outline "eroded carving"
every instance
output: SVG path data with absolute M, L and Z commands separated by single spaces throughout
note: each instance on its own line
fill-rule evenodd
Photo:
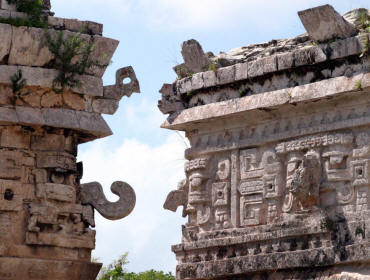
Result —
M 294 172 L 291 181 L 287 187 L 288 194 L 285 199 L 284 206 L 284 212 L 302 212 L 312 210 L 312 208 L 318 204 L 319 196 L 319 183 L 321 170 L 320 155 L 316 152 L 311 150 L 304 155 L 302 160 L 297 167 Z

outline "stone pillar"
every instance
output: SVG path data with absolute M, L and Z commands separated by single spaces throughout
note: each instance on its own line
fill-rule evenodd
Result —
M 366 12 L 361 16 L 370 18 L 370 11 L 362 9 L 345 15 L 349 22 L 328 5 L 298 12 L 308 34 L 285 40 L 276 40 L 260 45 L 254 45 L 218 55 L 206 54 L 194 39 L 183 43 L 184 63 L 174 68 L 180 78 L 172 84 L 165 84 L 160 91 L 162 95 L 159 105 L 160 111 L 169 115 L 162 128 L 184 131 L 191 145 L 186 151 L 185 179 L 168 196 L 163 208 L 173 211 L 183 205 L 183 216 L 189 219 L 183 227 L 182 243 L 171 247 L 178 260 L 176 279 L 368 279 L 370 256 L 370 222 L 369 218 L 370 162 L 370 85 L 369 30 L 358 24 L 359 11 Z
M 78 76 L 81 86 L 66 89 L 61 92 L 56 92 L 51 88 L 60 71 L 52 68 L 54 57 L 47 46 L 44 29 L 17 27 L 6 24 L 0 24 L 0 219 L 0 279 L 13 280 L 94 280 L 102 265 L 91 261 L 91 252 L 95 247 L 94 208 L 105 217 L 112 220 L 124 218 L 132 211 L 135 205 L 135 193 L 129 185 L 123 182 L 112 183 L 112 191 L 121 197 L 115 204 L 107 201 L 99 183 L 80 184 L 80 180 L 83 175 L 83 164 L 76 161 L 78 145 L 113 134 L 100 114 L 114 114 L 122 97 L 139 91 L 139 85 L 131 66 L 117 70 L 117 81 L 115 85 L 103 86 L 102 78 L 106 67 L 86 69 L 83 75 Z M 68 34 L 76 35 L 76 30 L 85 30 L 81 36 L 88 42 L 92 42 L 96 45 L 90 59 L 97 59 L 103 56 L 109 62 L 118 44 L 116 40 L 102 37 L 102 26 L 98 23 L 50 17 L 48 21 L 51 34 L 56 28 Z M 6 2 L 2 0 L 0 7 L 0 17 L 7 17 L 11 15 Z M 125 78 L 131 78 L 130 84 L 122 84 Z

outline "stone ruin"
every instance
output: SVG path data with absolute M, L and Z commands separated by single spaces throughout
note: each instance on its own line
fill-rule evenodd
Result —
M 82 84 L 59 93 L 53 90 L 53 83 L 59 72 L 53 68 L 54 57 L 47 46 L 44 29 L 27 27 L 18 27 L 7 24 L 0 24 L 0 280 L 94 280 L 102 264 L 91 263 L 91 251 L 95 248 L 94 209 L 100 212 L 105 218 L 115 220 L 127 216 L 135 207 L 135 193 L 129 185 L 123 182 L 112 183 L 111 190 L 121 198 L 113 204 L 107 200 L 99 183 L 79 184 L 84 170 L 81 162 L 76 162 L 78 144 L 108 136 L 113 133 L 100 114 L 114 114 L 122 97 L 139 91 L 139 84 L 131 66 L 117 70 L 115 85 L 103 86 L 102 78 L 106 67 L 91 67 L 77 77 Z M 91 55 L 95 58 L 104 56 L 105 64 L 109 62 L 119 42 L 102 36 L 103 26 L 99 23 L 54 17 L 50 10 L 50 1 L 44 1 L 44 14 L 48 16 L 47 21 L 50 33 L 60 30 L 65 34 L 76 35 L 78 31 L 84 33 L 80 36 L 87 42 L 92 43 L 96 46 Z M 9 5 L 6 0 L 0 0 L 0 19 L 23 18 L 25 14 L 17 12 L 14 5 Z M 18 85 L 10 78 L 21 70 L 22 75 L 22 86 Z M 131 83 L 122 83 L 125 78 L 131 79 Z
M 180 78 L 172 84 L 164 84 L 161 90 L 162 98 L 159 102 L 159 109 L 169 115 L 162 128 L 184 131 L 192 146 L 186 150 L 185 179 L 168 195 L 164 208 L 173 211 L 183 205 L 183 217 L 188 217 L 188 221 L 182 228 L 182 243 L 172 247 L 178 262 L 176 279 L 370 279 L 370 52 L 369 42 L 370 10 L 358 9 L 341 16 L 329 4 L 298 13 L 307 33 L 295 38 L 252 45 L 216 55 L 204 52 L 197 41 L 190 40 L 182 44 L 184 63 L 173 68 Z

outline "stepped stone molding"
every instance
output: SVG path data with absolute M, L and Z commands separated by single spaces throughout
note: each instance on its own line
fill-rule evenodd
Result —
M 117 70 L 115 84 L 104 86 L 102 79 L 106 67 L 92 67 L 76 77 L 82 85 L 71 88 L 65 88 L 61 93 L 53 89 L 53 82 L 60 73 L 55 67 L 53 55 L 50 51 L 45 39 L 45 30 L 38 28 L 18 27 L 0 23 L 0 204 L 0 279 L 13 280 L 95 280 L 102 264 L 91 262 L 91 252 L 95 247 L 95 209 L 108 219 L 115 220 L 124 218 L 133 211 L 136 201 L 135 191 L 126 183 L 119 181 L 113 183 L 111 191 L 119 197 L 118 201 L 112 203 L 106 199 L 101 185 L 97 182 L 84 184 L 80 183 L 83 173 L 83 163 L 77 161 L 78 145 L 113 134 L 102 115 L 115 113 L 123 96 L 129 97 L 135 92 L 140 93 L 140 87 L 133 68 L 129 66 Z M 81 31 L 81 38 L 95 46 L 90 58 L 94 60 L 101 59 L 105 53 L 103 64 L 108 64 L 119 43 L 117 40 L 102 37 L 102 24 L 53 17 L 50 11 L 50 1 L 46 0 L 43 3 L 43 14 L 48 17 L 50 35 L 55 36 L 57 31 L 62 32 L 63 36 L 74 35 Z M 8 4 L 7 0 L 0 0 L 0 18 L 21 18 L 25 15 L 16 11 L 16 7 Z M 82 59 L 76 55 L 73 60 Z M 86 29 L 80 29 L 86 25 Z
M 195 39 L 183 43 L 184 63 L 174 68 L 180 79 L 171 84 L 164 84 L 160 91 L 162 98 L 158 105 L 162 113 L 169 115 L 162 128 L 184 131 L 191 147 L 186 150 L 185 178 L 167 197 L 163 208 L 174 212 L 182 206 L 182 215 L 188 219 L 182 227 L 182 243 L 171 247 L 178 261 L 176 279 L 309 279 L 368 279 L 368 265 L 370 258 L 369 240 L 370 142 L 370 63 L 368 55 L 364 54 L 364 41 L 369 35 L 356 21 L 355 12 L 347 13 L 348 22 L 328 4 L 298 13 L 309 35 L 248 46 L 217 55 L 205 53 Z M 197 72 L 185 77 L 191 70 Z M 198 65 L 195 58 L 200 58 Z

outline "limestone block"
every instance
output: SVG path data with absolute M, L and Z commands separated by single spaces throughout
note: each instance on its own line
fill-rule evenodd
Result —
M 48 152 L 41 152 L 37 153 L 36 159 L 36 163 L 38 168 L 58 168 L 70 171 L 75 171 L 77 170 L 76 163 L 76 158 L 72 155 L 68 153 L 63 152 L 59 152 L 52 151 Z
M 45 123 L 51 126 L 53 126 L 57 125 L 60 127 L 78 127 L 79 123 L 76 116 L 76 112 L 72 110 L 62 109 L 57 110 L 49 109 L 43 109 L 42 112 Z
M 54 58 L 53 54 L 49 50 L 46 41 L 44 31 L 43 29 L 23 27 L 16 27 L 12 26 L 12 44 L 10 53 L 9 58 L 9 64 L 17 65 L 34 66 L 43 66 L 48 63 Z
M 224 67 L 217 70 L 217 83 L 220 85 L 231 83 L 235 81 L 235 65 L 231 65 L 233 66 Z
M 19 122 L 23 124 L 31 124 L 40 125 L 45 124 L 44 118 L 43 118 L 41 110 L 36 109 L 28 107 L 22 107 L 18 106 L 14 111 L 16 115 L 17 120 L 13 123 Z
M 11 25 L 5 24 L 0 24 L 0 36 L 1 40 L 0 49 L 0 62 L 3 61 L 4 57 L 5 57 L 9 54 L 11 45 L 12 37 L 12 29 Z
M 103 24 L 102 24 L 95 22 L 90 21 L 86 21 L 87 27 L 89 34 L 98 35 L 102 36 L 103 32 Z
M 298 12 L 298 14 L 303 24 L 311 39 L 320 42 L 328 40 L 335 38 L 340 38 L 344 39 L 356 35 L 357 31 L 355 27 L 344 19 L 340 14 L 336 12 L 332 6 L 328 5 L 324 5 L 318 7 Z
M 9 4 L 7 0 L 0 0 L 0 8 L 4 10 L 16 11 L 16 6 L 13 4 Z
M 64 135 L 51 134 L 47 134 L 45 135 L 33 135 L 31 138 L 31 150 L 40 151 L 54 151 L 52 150 L 59 151 L 64 151 L 65 142 L 65 138 Z
M 48 108 L 57 107 L 61 107 L 63 104 L 62 94 L 57 94 L 56 93 L 52 91 L 48 91 L 41 96 L 41 107 Z
M 273 72 L 276 72 L 278 70 L 277 67 L 277 58 L 274 54 L 273 56 L 269 56 L 264 58 L 262 58 L 260 63 L 262 63 L 263 67 L 263 73 L 265 74 Z
M 263 71 L 263 67 L 264 67 L 262 58 L 254 61 L 248 62 L 248 76 L 249 78 L 253 78 L 258 76 L 262 76 L 264 72 Z
M 353 55 L 360 54 L 362 50 L 361 45 L 361 41 L 359 37 L 353 37 L 342 40 L 338 40 L 329 45 L 332 50 L 330 57 L 330 59 L 336 59 L 345 57 Z
M 0 107 L 0 122 L 7 123 L 30 125 L 48 126 L 60 128 L 68 128 L 87 133 L 95 138 L 105 137 L 111 135 L 112 133 L 109 127 L 100 114 L 64 109 L 39 109 L 23 107 L 18 106 L 14 109 Z
M 22 157 L 20 153 L 15 151 L 0 150 L 0 157 L 1 155 L 0 162 L 0 178 L 14 180 L 21 179 L 22 175 L 22 171 L 21 164 Z
M 67 91 L 62 94 L 64 103 L 66 105 L 72 109 L 77 110 L 86 110 L 86 108 L 87 108 L 85 99 L 81 95 L 77 94 L 74 93 L 70 91 Z
M 203 72 L 203 75 L 204 87 L 211 87 L 216 85 L 217 84 L 217 80 L 216 73 L 213 71 L 205 71 L 207 72 Z
M 184 61 L 186 68 L 188 68 L 191 72 L 195 73 L 202 72 L 205 68 L 205 67 L 209 66 L 210 62 L 207 56 L 204 52 L 201 46 L 196 40 L 195 41 L 194 39 L 183 42 L 182 47 L 182 51 L 181 51 Z
M 0 10 L 0 18 L 6 18 L 4 19 L 9 18 L 10 18 L 11 12 L 8 10 Z
M 91 58 L 95 60 L 99 60 L 100 65 L 106 65 L 106 66 L 102 68 L 100 67 L 94 66 L 86 70 L 86 73 L 98 77 L 102 77 L 105 72 L 106 69 L 109 64 L 114 53 L 119 43 L 119 41 L 113 39 L 101 37 L 101 36 L 96 35 L 92 37 L 92 42 L 94 45 L 94 49 L 91 55 Z
M 84 28 L 86 28 L 84 22 L 82 22 L 76 19 L 64 19 L 64 26 L 67 30 L 77 32 L 83 32 Z
M 53 200 L 62 202 L 66 202 L 75 203 L 76 199 L 76 189 L 72 186 L 60 184 L 48 183 L 44 183 L 46 184 L 37 184 L 36 189 L 36 196 L 37 198 L 41 198 Z
M 321 48 L 317 47 L 307 47 L 298 50 L 294 52 L 294 62 L 295 62 L 294 66 L 297 67 L 301 66 L 306 65 L 314 64 L 326 61 L 327 58 L 324 52 L 323 52 Z
M 240 63 L 235 65 L 235 80 L 239 81 L 240 80 L 244 80 L 248 78 L 248 63 Z
M 2 130 L 1 137 L 1 146 L 3 147 L 16 148 L 20 148 L 29 149 L 30 145 L 30 135 L 25 133 L 18 127 L 7 127 Z
M 80 128 L 83 132 L 84 130 L 89 132 L 100 137 L 104 137 L 112 134 L 112 132 L 107 124 L 100 114 L 84 112 L 80 111 L 81 112 L 76 112 L 76 117 Z
M 64 18 L 55 17 L 51 16 L 48 16 L 48 22 L 49 26 L 51 26 L 58 29 L 63 29 L 65 27 L 64 24 Z
M 191 82 L 192 86 L 192 90 L 195 90 L 200 89 L 204 87 L 203 74 L 203 72 L 199 73 L 197 73 L 192 76 L 192 80 Z
M 188 77 L 178 81 L 176 85 L 179 93 L 184 93 L 191 92 L 192 90 L 192 78 L 190 77 Z
M 17 280 L 21 279 L 23 280 L 46 279 L 65 279 L 76 280 L 80 279 L 89 280 L 95 280 L 102 264 L 96 263 L 92 263 L 88 261 L 83 262 L 79 261 L 67 261 L 45 260 L 40 260 L 32 258 L 8 258 L 0 257 L 0 277 L 5 278 L 8 280 Z
M 293 53 L 285 53 L 277 55 L 277 59 L 278 69 L 279 71 L 282 70 L 290 69 L 294 67 L 294 57 Z
M 350 78 L 344 77 L 335 78 L 305 85 L 299 86 L 292 89 L 290 103 L 302 102 L 304 100 L 313 100 L 317 99 L 336 95 L 345 92 L 356 91 L 356 83 L 359 81 L 365 80 L 363 74 L 357 75 Z M 369 76 L 369 74 L 366 75 Z M 362 86 L 365 87 L 365 85 Z
M 50 89 L 52 88 L 53 80 L 58 76 L 58 71 L 53 69 L 48 69 L 35 67 L 0 65 L 0 83 L 11 84 L 10 76 L 19 71 L 21 69 L 23 77 L 26 81 L 25 85 L 30 86 L 38 86 Z M 81 87 L 76 87 L 72 89 L 73 92 L 87 95 L 98 96 L 103 96 L 103 83 L 102 79 L 92 76 L 86 75 L 81 76 L 77 76 L 81 83 Z
M 0 104 L 4 105 L 8 105 L 12 104 L 12 100 L 14 95 L 11 87 L 9 86 L 0 86 Z
M 92 104 L 93 111 L 97 113 L 106 114 L 114 114 L 117 110 L 119 105 L 119 101 L 112 99 L 95 99 Z

